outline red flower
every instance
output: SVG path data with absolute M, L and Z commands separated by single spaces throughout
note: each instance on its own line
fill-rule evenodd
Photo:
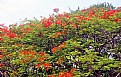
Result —
M 33 58 L 33 55 L 31 55 L 30 58 Z
M 84 20 L 88 21 L 89 20 L 91 19 L 89 18 L 84 18 Z
M 56 38 L 57 36 L 57 34 L 54 34 L 53 38 Z
M 93 17 L 95 13 L 96 12 L 92 11 L 88 14 L 89 17 Z
M 11 53 L 7 56 L 12 57 L 14 55 Z
M 46 20 L 42 21 L 42 23 L 46 29 L 48 27 L 52 24 L 51 20 Z
M 56 37 L 63 34 L 63 32 L 58 32 L 54 34 L 53 38 L 57 38 Z
M 51 67 L 51 64 L 47 63 L 45 63 L 42 65 L 46 68 L 47 67 Z
M 59 58 L 57 62 L 58 63 L 60 64 L 61 63 L 64 61 L 64 58 Z
M 72 73 L 64 72 L 60 72 L 58 77 L 73 77 L 73 74 Z
M 45 57 L 46 53 L 41 51 L 40 52 L 43 57 L 44 55 Z
M 36 68 L 40 68 L 41 67 L 41 63 L 40 65 L 39 63 L 35 65 Z
M 28 55 L 30 53 L 27 51 L 24 51 L 20 52 L 20 54 Z
M 0 63 L 0 68 L 4 66 L 4 64 Z
M 59 49 L 58 47 L 54 47 L 53 49 L 52 47 L 52 53 L 53 53 Z
M 121 20 L 119 18 L 115 18 L 114 21 L 117 22 Z
M 7 34 L 9 38 L 13 38 L 17 36 L 16 35 L 15 33 L 9 33 Z
M 0 41 L 4 40 L 2 39 L 4 38 L 0 38 Z
M 2 55 L 0 55 L 0 59 L 2 59 Z
M 58 13 L 59 9 L 57 8 L 53 9 L 54 12 Z
M 57 25 L 62 25 L 62 20 L 56 20 L 55 23 Z
M 72 73 L 77 69 L 74 68 L 73 67 L 70 71 L 70 73 Z
M 28 62 L 28 60 L 22 60 L 22 63 L 24 63 Z
M 65 48 L 66 42 L 64 42 L 58 46 L 60 47 L 58 48 Z
M 73 77 L 72 73 L 65 73 L 65 77 Z
M 58 32 L 57 34 L 58 36 L 63 34 L 61 33 L 63 32 Z
M 54 74 L 47 76 L 49 77 L 56 77 L 53 75 Z
M 48 63 L 44 63 L 43 65 L 46 70 L 48 70 L 51 66 L 52 65 Z
M 38 58 L 38 61 L 43 62 L 44 61 L 43 58 Z

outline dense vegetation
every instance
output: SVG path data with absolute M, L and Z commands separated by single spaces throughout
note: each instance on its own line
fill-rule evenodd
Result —
M 117 77 L 121 75 L 121 7 L 117 8 L 109 7 L 113 5 L 108 5 L 108 8 L 107 5 L 102 4 L 99 5 L 90 7 L 90 8 L 82 10 L 78 10 L 74 12 L 70 13 L 59 14 L 50 16 L 49 18 L 44 18 L 40 20 L 34 19 L 36 20 L 27 20 L 22 24 L 18 25 L 14 24 L 15 25 L 10 25 L 10 27 L 5 27 L 5 26 L 1 24 L 0 27 L 0 77 L 4 75 L 6 77 L 113 77 L 117 76 Z

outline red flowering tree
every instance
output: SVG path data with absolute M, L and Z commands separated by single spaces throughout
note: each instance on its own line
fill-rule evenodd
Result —
M 24 24 L 18 25 L 12 25 L 8 28 L 3 25 L 0 25 L 0 76 L 17 77 L 71 77 L 78 77 L 82 76 L 84 77 L 88 76 L 93 77 L 98 77 L 113 76 L 113 77 L 121 75 L 121 41 L 121 12 L 120 8 L 118 9 L 107 9 L 95 7 L 91 7 L 93 8 L 83 9 L 85 10 L 79 10 L 73 13 L 69 13 L 59 14 L 52 16 L 48 18 L 44 18 L 41 20 L 29 20 L 29 22 Z M 55 9 L 56 13 L 60 10 Z

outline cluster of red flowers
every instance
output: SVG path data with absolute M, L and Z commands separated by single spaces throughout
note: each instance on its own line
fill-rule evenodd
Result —
M 22 59 L 22 63 L 24 63 L 28 62 L 33 58 L 35 58 L 33 57 L 37 54 L 36 51 L 28 51 L 22 50 L 24 51 L 20 51 L 19 53 L 20 57 L 22 54 L 24 57 L 24 59 Z
M 44 52 L 41 51 L 37 54 L 40 54 L 41 57 L 38 58 L 38 60 L 40 63 L 35 64 L 36 69 L 37 68 L 40 68 L 42 66 L 47 70 L 51 68 L 51 64 L 49 63 L 43 62 L 46 60 L 47 56 L 45 55 L 48 55 Z
M 55 38 L 63 34 L 63 32 L 58 32 L 54 34 L 53 38 Z
M 104 11 L 103 13 L 103 17 L 102 15 L 101 18 L 107 19 L 111 16 L 114 16 L 117 12 L 118 14 L 119 10 L 112 10 L 108 11 Z
M 4 64 L 2 63 L 0 63 L 0 68 L 4 66 Z M 0 54 L 0 61 L 2 58 L 2 54 Z
M 1 40 L 3 40 L 3 38 L 1 38 L 2 37 L 7 36 L 11 39 L 12 38 L 19 37 L 15 34 L 17 33 L 12 32 L 10 27 L 10 30 L 9 28 L 5 26 L 1 26 L 0 31 L 1 31 L 0 36 L 0 41 Z
M 41 51 L 40 52 L 41 57 L 38 58 L 38 61 L 42 63 L 44 62 L 45 59 L 46 61 L 46 53 Z
M 60 19 L 61 20 L 56 20 L 55 23 L 57 25 L 62 25 L 62 20 Z
M 66 47 L 66 42 L 64 42 L 57 47 L 52 48 L 52 53 L 54 53 L 58 50 L 62 51 L 61 50 L 61 49 Z
M 49 70 L 51 68 L 51 64 L 49 63 L 41 63 L 43 64 L 37 63 L 39 64 L 35 64 L 36 69 L 37 68 L 40 68 L 42 65 L 48 72 L 48 68 Z
M 3 53 L 7 51 L 4 50 L 0 50 L 0 62 L 5 55 Z M 1 61 L 0 66 L 1 69 L 4 65 Z
M 60 27 L 65 27 L 67 24 L 67 22 L 62 20 L 63 18 L 68 19 L 70 18 L 69 14 L 67 13 L 63 14 L 60 14 L 58 15 L 56 21 L 55 19 L 55 24 L 58 25 L 62 26 Z
M 73 77 L 73 72 L 77 69 L 73 68 L 68 72 L 59 72 L 59 73 L 58 77 Z M 55 77 L 53 74 L 49 76 L 47 77 Z
M 41 22 L 45 28 L 49 27 L 52 23 L 52 20 L 51 19 L 47 19 L 45 18 L 41 20 Z
M 0 63 L 0 68 L 1 68 L 5 65 L 3 63 Z

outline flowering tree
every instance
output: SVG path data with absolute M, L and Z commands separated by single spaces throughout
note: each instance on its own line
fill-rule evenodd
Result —
M 60 14 L 52 16 L 48 18 L 44 18 L 41 20 L 31 20 L 28 22 L 24 24 L 16 25 L 12 25 L 8 28 L 3 25 L 0 26 L 0 62 L 1 60 L 0 67 L 0 76 L 17 77 L 78 77 L 82 76 L 84 77 L 88 76 L 92 77 L 96 76 L 98 77 L 113 76 L 113 77 L 121 75 L 121 41 L 121 12 L 120 8 L 112 10 L 113 9 L 106 9 L 93 7 L 93 8 L 84 9 L 71 14 L 69 13 Z M 56 9 L 56 12 L 60 11 L 58 10 Z

